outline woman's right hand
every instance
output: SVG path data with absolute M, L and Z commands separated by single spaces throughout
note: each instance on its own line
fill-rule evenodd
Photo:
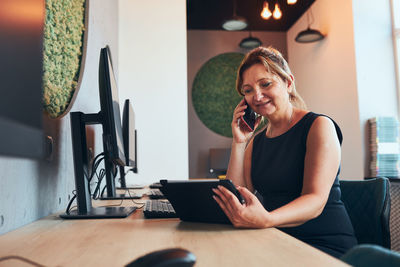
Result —
M 247 142 L 251 137 L 253 133 L 253 131 L 248 131 L 248 129 L 244 127 L 241 127 L 240 118 L 240 117 L 245 115 L 245 110 L 247 106 L 243 98 L 236 107 L 233 114 L 233 119 L 231 125 L 232 129 L 232 133 L 234 142 L 239 143 L 247 143 Z M 256 120 L 254 129 L 256 129 L 260 122 L 261 118 L 259 115 Z

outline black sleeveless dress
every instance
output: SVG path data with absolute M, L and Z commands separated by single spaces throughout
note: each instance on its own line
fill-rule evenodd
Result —
M 299 121 L 295 125 L 282 135 L 272 138 L 265 137 L 265 130 L 256 136 L 253 141 L 251 176 L 254 189 L 260 193 L 263 198 L 263 205 L 267 211 L 271 211 L 280 207 L 290 202 L 300 196 L 303 184 L 304 166 L 307 136 L 312 124 L 317 117 L 322 115 L 309 112 Z M 339 167 L 335 180 L 331 189 L 327 203 L 321 215 L 299 226 L 294 227 L 280 228 L 279 229 L 335 257 L 339 257 L 349 249 L 357 244 L 352 225 L 344 205 L 341 200 L 341 194 L 338 176 L 340 171 Z M 342 134 L 337 124 L 332 120 L 334 122 L 340 144 L 342 143 Z

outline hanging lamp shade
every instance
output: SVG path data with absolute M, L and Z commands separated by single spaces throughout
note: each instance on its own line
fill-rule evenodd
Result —
M 258 47 L 262 45 L 262 42 L 257 38 L 253 37 L 250 35 L 249 37 L 245 38 L 240 42 L 239 46 L 242 48 L 248 49 L 252 49 Z
M 237 31 L 245 29 L 248 25 L 247 20 L 244 18 L 236 14 L 236 0 L 233 0 L 233 5 L 232 7 L 233 13 L 232 17 L 231 17 L 223 22 L 222 24 L 222 28 L 228 31 Z
M 246 28 L 248 24 L 245 18 L 235 15 L 233 17 L 223 22 L 222 27 L 224 29 L 230 31 L 235 31 L 242 30 Z
M 323 39 L 324 37 L 324 36 L 320 31 L 313 29 L 312 30 L 309 26 L 306 30 L 299 32 L 295 39 L 296 42 L 303 43 L 309 43 L 319 41 Z

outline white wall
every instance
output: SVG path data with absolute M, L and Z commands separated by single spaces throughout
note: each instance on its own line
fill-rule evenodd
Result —
M 209 31 L 197 30 L 189 30 L 187 43 L 188 51 L 188 105 L 189 127 L 189 176 L 192 178 L 203 178 L 208 176 L 209 167 L 208 162 L 209 148 L 230 148 L 232 139 L 217 134 L 210 130 L 201 122 L 196 113 L 193 106 L 191 92 L 193 81 L 197 73 L 204 63 L 216 56 L 223 53 L 232 52 L 240 52 L 244 54 L 248 51 L 238 47 L 241 40 L 249 36 L 248 32 Z M 287 55 L 286 42 L 286 32 L 252 32 L 252 36 L 260 39 L 264 46 L 273 46 L 282 52 L 285 56 Z
M 162 178 L 173 179 L 188 179 L 188 128 L 187 105 L 187 67 L 186 44 L 186 4 L 184 0 L 157 1 L 127 0 L 119 0 L 119 50 L 120 56 L 119 63 L 119 85 L 121 101 L 127 98 L 131 100 L 136 117 L 136 128 L 138 132 L 138 175 L 130 172 L 127 176 L 127 184 L 138 184 L 154 182 Z
M 364 177 L 362 156 L 363 150 L 362 135 L 360 127 L 360 117 L 355 56 L 353 26 L 352 2 L 347 0 L 318 0 L 311 6 L 315 21 L 310 27 L 318 29 L 326 35 L 325 39 L 319 42 L 307 44 L 296 43 L 294 39 L 299 31 L 306 29 L 307 25 L 306 13 L 287 31 L 287 39 L 289 59 L 289 63 L 295 76 L 297 89 L 304 99 L 309 109 L 315 112 L 329 115 L 338 123 L 342 130 L 344 137 L 342 148 L 342 160 L 341 179 L 360 179 Z
M 380 1 L 378 5 L 376 1 L 370 0 L 353 0 L 353 11 L 354 31 L 355 49 L 357 73 L 357 83 L 359 90 L 358 94 L 359 98 L 360 122 L 360 126 L 363 133 L 362 138 L 364 146 L 364 169 L 367 176 L 369 173 L 369 165 L 368 140 L 369 132 L 367 129 L 368 124 L 367 120 L 372 117 L 379 116 L 390 116 L 397 117 L 397 97 L 394 54 L 391 26 L 390 1 Z
M 0 234 L 12 230 L 55 212 L 65 209 L 75 187 L 73 165 L 69 114 L 58 120 L 48 119 L 45 115 L 44 124 L 44 133 L 53 137 L 54 141 L 54 154 L 52 161 L 21 159 L 0 156 Z M 86 64 L 81 87 L 71 111 L 82 111 L 88 113 L 97 113 L 100 109 L 98 87 L 98 67 L 100 48 L 109 44 L 113 55 L 114 65 L 118 65 L 118 40 L 117 36 L 118 22 L 118 7 L 116 2 L 105 0 L 91 0 L 89 11 L 88 44 Z M 102 153 L 101 127 L 89 127 L 91 141 L 89 144 L 96 143 L 95 153 Z

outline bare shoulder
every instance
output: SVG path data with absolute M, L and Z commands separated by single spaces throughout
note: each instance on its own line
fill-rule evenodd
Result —
M 311 139 L 320 138 L 327 140 L 325 139 L 334 139 L 338 140 L 334 123 L 331 119 L 325 116 L 318 116 L 314 121 L 311 126 L 308 136 L 308 141 Z
M 327 130 L 331 130 L 335 131 L 335 127 L 333 121 L 329 118 L 325 116 L 318 116 L 314 121 L 311 126 L 310 131 L 312 130 L 316 131 Z

